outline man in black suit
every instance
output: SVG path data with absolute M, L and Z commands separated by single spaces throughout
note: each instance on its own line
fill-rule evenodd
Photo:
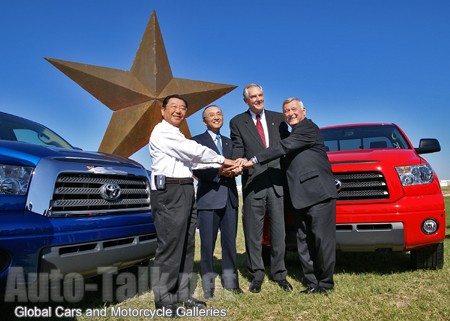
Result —
M 222 283 L 224 288 L 236 294 L 244 293 L 239 286 L 238 275 L 236 265 L 236 246 L 238 203 L 238 194 L 234 176 L 239 170 L 234 172 L 226 171 L 222 167 L 198 170 L 194 170 L 194 174 L 197 178 L 198 182 L 196 198 L 197 202 L 198 226 L 200 232 L 201 248 L 201 263 L 202 285 L 205 298 L 209 299 L 215 296 L 215 274 L 213 270 L 213 260 L 214 250 L 219 228 L 221 233 L 222 261 Z M 232 156 L 232 141 L 227 137 L 220 135 L 220 129 L 223 124 L 223 114 L 221 109 L 214 104 L 205 108 L 203 112 L 203 123 L 207 126 L 207 131 L 191 138 L 197 142 L 213 150 L 227 158 Z
M 271 271 L 272 277 L 283 290 L 292 291 L 292 287 L 286 279 L 287 272 L 284 264 L 285 246 L 285 237 L 283 191 L 283 175 L 279 159 L 275 159 L 267 163 L 244 172 L 242 177 L 243 195 L 243 223 L 246 247 L 247 266 L 252 278 L 249 290 L 254 293 L 260 292 L 265 273 L 264 263 L 262 256 L 262 239 L 264 219 L 267 213 L 270 226 L 271 254 Z M 255 84 L 248 84 L 243 91 L 244 101 L 249 107 L 247 111 L 234 117 L 230 122 L 231 138 L 233 142 L 233 158 L 249 158 L 268 147 L 279 143 L 282 138 L 286 137 L 289 133 L 282 114 L 264 109 L 264 96 L 262 86 Z
M 290 98 L 283 102 L 283 111 L 286 121 L 292 128 L 291 134 L 279 143 L 258 153 L 245 164 L 243 168 L 250 168 L 256 164 L 264 164 L 282 156 L 286 155 L 286 172 L 290 196 L 295 211 L 294 215 L 296 220 L 298 253 L 307 285 L 307 289 L 300 292 L 307 294 L 318 293 L 325 294 L 334 287 L 333 277 L 335 262 L 336 234 L 336 202 L 337 194 L 334 179 L 321 134 L 317 125 L 306 117 L 306 110 L 302 102 L 297 98 Z

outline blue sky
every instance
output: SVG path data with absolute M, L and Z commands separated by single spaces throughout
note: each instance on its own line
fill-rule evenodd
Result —
M 439 153 L 424 155 L 438 174 L 439 179 L 450 179 L 450 107 L 450 1 L 442 0 L 276 0 L 229 0 L 225 1 L 195 0 L 0 0 L 0 110 L 35 120 L 53 129 L 74 145 L 87 150 L 97 150 L 112 114 L 109 109 L 49 63 L 43 57 L 53 58 L 126 70 L 130 68 L 144 31 L 153 10 L 156 12 L 174 77 L 238 85 L 237 89 L 215 102 L 223 109 L 225 116 L 224 134 L 229 135 L 228 120 L 247 108 L 242 99 L 242 88 L 248 83 L 257 82 L 265 89 L 266 108 L 279 111 L 284 98 L 296 96 L 303 100 L 308 110 L 308 116 L 320 126 L 364 122 L 393 122 L 403 128 L 416 147 L 420 138 L 438 138 L 443 150 Z M 205 131 L 199 112 L 187 119 L 192 135 Z M 131 157 L 149 168 L 151 159 L 145 147 Z

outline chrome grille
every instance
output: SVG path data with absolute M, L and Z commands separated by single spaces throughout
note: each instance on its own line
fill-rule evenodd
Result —
M 143 177 L 127 175 L 87 174 L 83 173 L 65 173 L 59 175 L 56 182 L 50 209 L 47 215 L 54 216 L 85 215 L 100 215 L 111 214 L 115 212 L 127 211 L 127 213 L 134 213 L 140 211 L 148 211 L 150 208 L 150 190 L 147 178 Z M 102 185 L 113 184 L 120 189 L 120 196 L 113 200 L 105 198 L 101 191 Z
M 334 177 L 342 183 L 342 187 L 338 194 L 338 200 L 342 201 L 363 200 L 383 200 L 389 198 L 389 193 L 385 178 L 380 172 L 357 172 L 355 173 L 334 173 Z

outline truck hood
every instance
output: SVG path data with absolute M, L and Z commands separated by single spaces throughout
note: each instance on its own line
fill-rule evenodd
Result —
M 413 149 L 365 149 L 363 150 L 337 151 L 327 152 L 330 162 L 334 165 L 342 164 L 375 163 L 381 162 L 384 164 L 391 164 L 394 166 L 408 165 L 421 163 L 423 162 L 422 158 L 418 157 Z
M 118 164 L 125 166 L 142 167 L 139 163 L 116 155 L 90 151 L 85 151 L 73 149 L 69 149 L 54 147 L 43 146 L 20 142 L 0 140 L 0 162 L 5 162 L 11 164 L 30 166 L 36 166 L 39 161 L 43 158 L 58 158 L 85 159 L 91 161 L 98 161 L 103 163 Z

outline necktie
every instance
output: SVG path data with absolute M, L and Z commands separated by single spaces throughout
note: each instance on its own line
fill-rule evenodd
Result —
M 223 155 L 222 145 L 221 143 L 221 139 L 220 135 L 216 135 L 216 142 L 215 142 L 220 155 Z
M 261 117 L 260 114 L 257 114 L 256 117 L 256 128 L 265 148 L 266 148 L 266 142 L 264 132 L 261 121 L 260 120 Z

